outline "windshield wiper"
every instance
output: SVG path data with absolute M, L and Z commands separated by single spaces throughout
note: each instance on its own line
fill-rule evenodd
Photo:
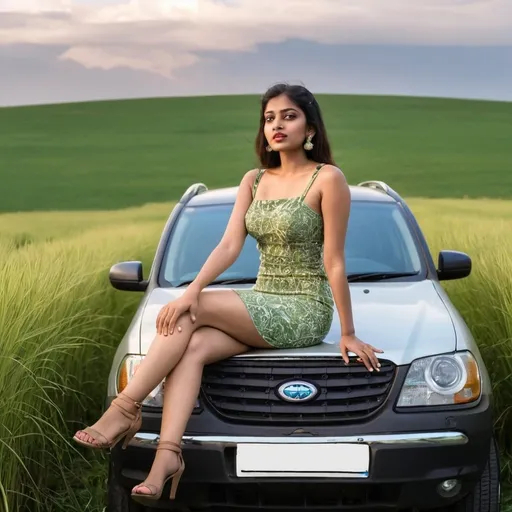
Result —
M 348 282 L 363 281 L 379 281 L 402 277 L 415 276 L 419 274 L 419 272 L 368 272 L 364 273 L 355 273 L 347 275 Z
M 212 281 L 209 285 L 240 284 L 252 284 L 256 282 L 256 278 L 254 277 L 252 278 L 232 278 L 220 279 Z M 180 287 L 185 286 L 191 284 L 194 280 L 189 280 L 178 283 L 175 287 Z
M 368 272 L 364 273 L 354 273 L 347 276 L 348 282 L 365 281 L 379 281 L 403 277 L 415 276 L 419 274 L 419 272 Z M 208 285 L 219 285 L 242 284 L 252 284 L 256 282 L 256 277 L 250 278 L 230 278 L 214 280 Z M 182 282 L 181 282 L 175 286 L 176 288 L 185 286 L 191 284 L 194 280 L 187 280 Z

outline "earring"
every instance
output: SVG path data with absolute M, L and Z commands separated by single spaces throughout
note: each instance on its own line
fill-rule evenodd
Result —
M 270 145 L 267 145 L 266 147 L 266 151 L 268 152 L 272 152 L 273 150 Z
M 303 146 L 306 151 L 310 151 L 312 150 L 314 146 L 312 142 L 313 135 L 309 135 L 307 138 L 306 144 L 305 142 Z

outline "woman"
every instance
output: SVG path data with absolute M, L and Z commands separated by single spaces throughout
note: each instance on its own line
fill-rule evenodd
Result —
M 354 352 L 370 371 L 379 370 L 380 365 L 375 353 L 382 351 L 356 338 L 352 317 L 350 293 L 345 273 L 344 246 L 350 207 L 350 192 L 343 174 L 333 163 L 320 108 L 313 95 L 305 87 L 278 84 L 267 91 L 262 100 L 260 126 L 256 142 L 257 152 L 264 170 L 251 170 L 243 177 L 225 234 L 183 296 L 163 307 L 156 321 L 157 333 L 145 358 L 132 380 L 93 427 L 77 432 L 74 439 L 81 444 L 95 448 L 110 448 L 125 437 L 124 447 L 140 427 L 140 402 L 166 377 L 160 441 L 152 468 L 146 481 L 134 488 L 131 495 L 138 499 L 158 499 L 167 480 L 172 479 L 171 496 L 173 500 L 184 465 L 181 455 L 180 442 L 198 395 L 204 365 L 255 349 L 303 347 L 321 343 L 329 331 L 335 302 L 342 326 L 341 351 L 345 363 L 349 362 L 348 351 Z M 257 282 L 252 290 L 202 290 L 234 262 L 242 248 L 248 232 L 257 239 L 261 262 Z

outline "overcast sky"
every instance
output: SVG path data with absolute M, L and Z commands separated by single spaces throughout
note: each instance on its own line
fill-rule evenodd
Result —
M 179 95 L 260 93 L 275 81 L 302 82 L 316 93 L 395 94 L 512 100 L 512 0 L 0 0 L 0 105 L 12 105 L 100 99 Z

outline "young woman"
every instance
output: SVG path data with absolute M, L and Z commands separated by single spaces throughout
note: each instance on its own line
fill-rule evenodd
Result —
M 180 450 L 181 440 L 198 395 L 204 365 L 246 352 L 252 348 L 264 349 L 305 347 L 321 343 L 330 329 L 335 303 L 343 330 L 340 345 L 342 357 L 348 363 L 348 351 L 354 352 L 370 371 L 379 370 L 380 364 L 376 354 L 382 351 L 358 339 L 354 329 L 349 288 L 345 273 L 344 246 L 350 208 L 350 193 L 344 174 L 334 165 L 319 105 L 312 94 L 302 86 L 279 84 L 269 89 L 262 99 L 260 125 L 256 141 L 256 148 L 263 170 L 255 169 L 246 173 L 241 182 L 230 220 L 223 237 L 183 296 L 161 308 L 156 323 L 156 335 L 146 356 L 132 380 L 95 425 L 77 432 L 74 438 L 78 443 L 94 448 L 110 448 L 124 437 L 126 445 L 141 426 L 140 404 L 162 379 L 166 379 L 160 441 L 152 468 L 146 480 L 132 490 L 135 499 L 159 499 L 165 482 L 172 478 L 171 495 L 173 499 L 184 465 Z M 236 260 L 249 233 L 256 238 L 261 255 L 261 263 L 256 284 L 252 290 L 202 290 Z

